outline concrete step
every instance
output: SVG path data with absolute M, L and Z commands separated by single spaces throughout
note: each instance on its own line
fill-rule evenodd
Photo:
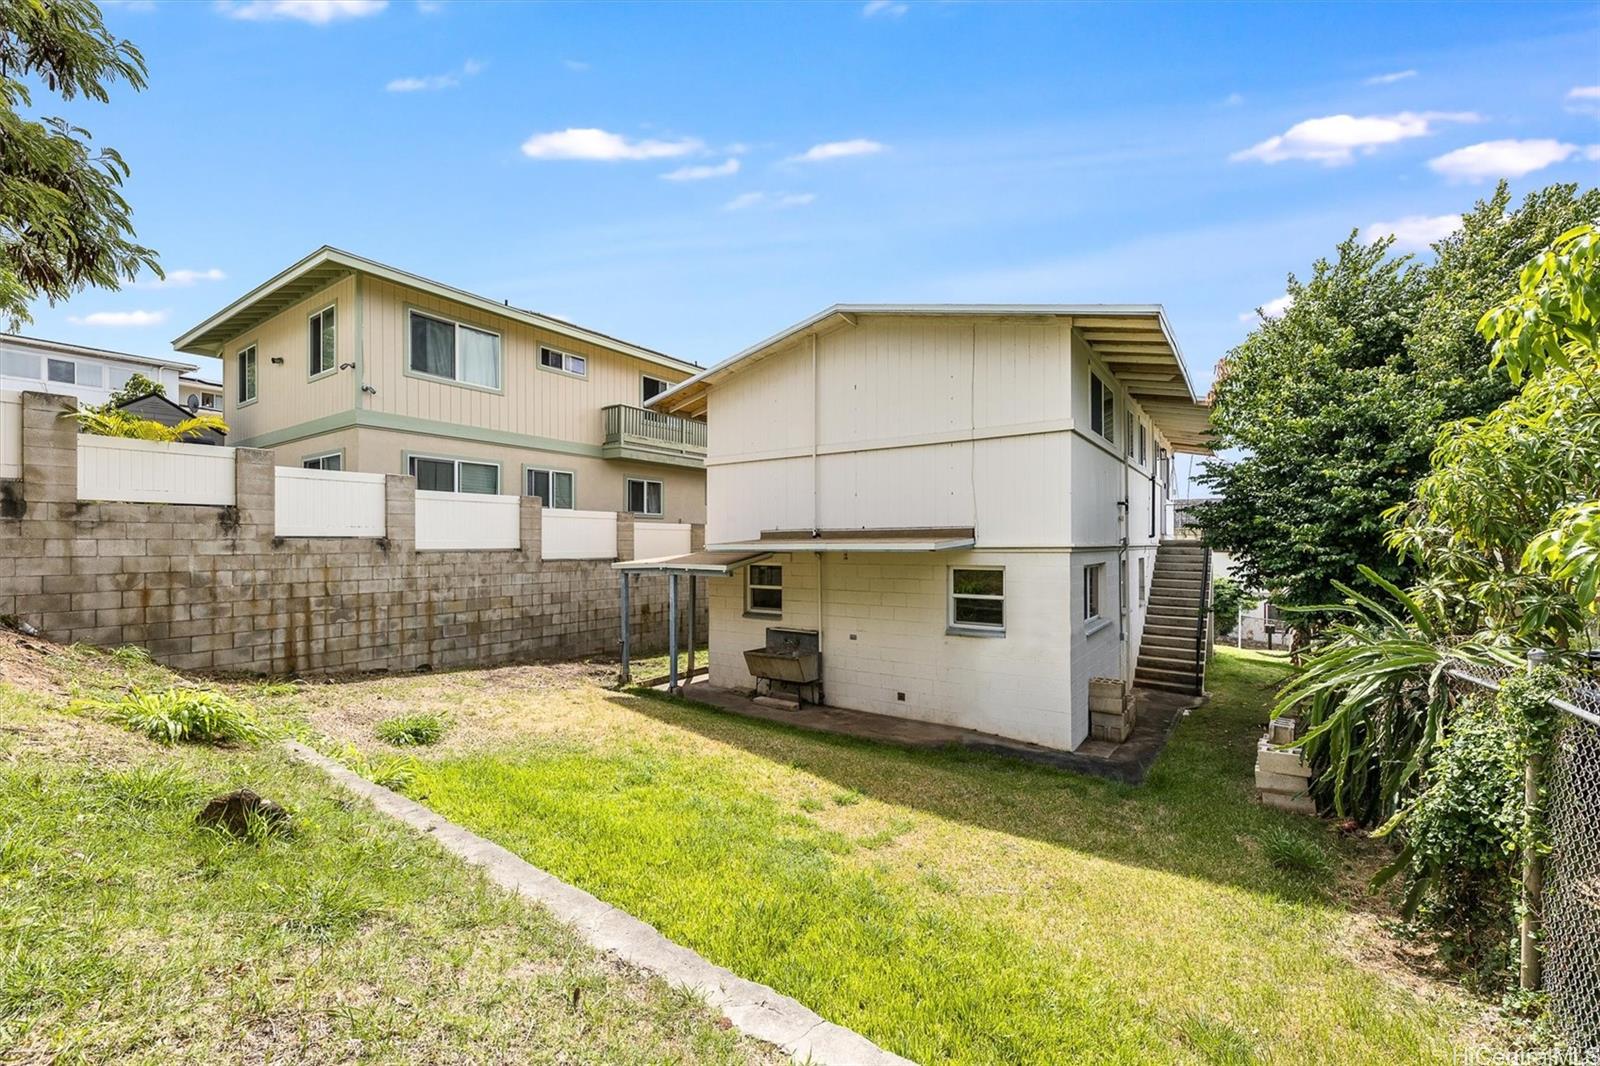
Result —
M 1146 665 L 1142 663 L 1136 667 L 1136 676 L 1179 681 L 1186 679 L 1192 680 L 1197 671 L 1194 664 L 1176 664 Z
M 1192 614 L 1198 614 L 1200 610 L 1200 604 L 1198 596 L 1185 596 L 1173 594 L 1164 594 L 1153 591 L 1148 600 L 1150 608 L 1167 607 L 1185 611 Z
M 1182 678 L 1170 678 L 1164 675 L 1154 675 L 1141 671 L 1136 674 L 1135 685 L 1137 687 L 1191 695 L 1195 693 L 1197 687 L 1194 675 L 1190 674 Z
M 1143 639 L 1147 641 L 1159 639 L 1180 641 L 1192 645 L 1195 639 L 1196 627 L 1193 619 L 1189 619 L 1186 623 L 1177 623 L 1148 616 L 1143 631 Z
M 1167 657 L 1181 657 L 1194 660 L 1196 644 L 1192 634 L 1188 636 L 1166 636 L 1145 634 L 1141 642 L 1140 655 L 1149 654 Z

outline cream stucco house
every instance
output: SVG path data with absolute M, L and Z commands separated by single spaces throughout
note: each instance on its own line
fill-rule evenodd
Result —
M 695 373 L 696 365 L 556 318 L 533 313 L 324 246 L 196 325 L 173 342 L 178 351 L 220 358 L 223 364 L 222 409 L 232 444 L 273 450 L 278 465 L 415 475 L 420 489 L 541 496 L 548 507 L 631 512 L 642 519 L 703 522 L 705 424 L 644 409 L 645 402 Z
M 838 305 L 806 319 L 654 398 L 653 410 L 708 420 L 706 551 L 675 559 L 619 563 L 618 570 L 705 579 L 710 606 L 710 685 L 747 691 L 758 686 L 744 652 L 791 640 L 820 651 L 820 695 L 830 706 L 941 723 L 1071 751 L 1091 736 L 1090 689 L 1143 687 L 1195 692 L 1203 670 L 1205 574 L 1199 554 L 1169 538 L 1172 453 L 1206 451 L 1208 408 L 1196 395 L 1160 306 L 922 306 Z

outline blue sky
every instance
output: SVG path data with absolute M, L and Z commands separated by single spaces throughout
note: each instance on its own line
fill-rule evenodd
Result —
M 37 307 L 33 334 L 144 353 L 169 352 L 169 338 L 321 244 L 332 244 L 469 290 L 583 323 L 706 365 L 831 303 L 861 301 L 1164 302 L 1198 385 L 1208 386 L 1215 360 L 1247 333 L 1251 309 L 1281 296 L 1288 271 L 1303 273 L 1351 229 L 1399 222 L 1409 245 L 1424 244 L 1505 174 L 1518 194 L 1553 181 L 1600 181 L 1600 4 L 1017 5 L 958 3 L 543 5 L 287 0 L 267 3 L 108 4 L 107 23 L 146 53 L 151 87 L 101 105 L 48 103 L 123 153 L 134 173 L 126 188 L 141 239 L 158 250 L 174 280 Z

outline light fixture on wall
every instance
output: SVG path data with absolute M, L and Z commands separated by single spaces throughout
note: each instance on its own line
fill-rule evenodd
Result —
M 273 365 L 283 365 L 285 359 L 281 357 L 271 357 L 269 362 Z
M 353 362 L 343 362 L 338 365 L 337 369 L 341 371 L 354 368 L 356 364 Z
M 378 392 L 375 387 L 374 387 L 369 384 L 363 384 L 361 387 L 361 391 L 369 395 L 376 396 Z

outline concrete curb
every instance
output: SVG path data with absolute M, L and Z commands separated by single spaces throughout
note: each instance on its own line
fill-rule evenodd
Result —
M 830 1023 L 800 1003 L 764 985 L 743 979 L 664 937 L 651 926 L 529 864 L 511 852 L 447 820 L 421 804 L 362 778 L 342 765 L 295 741 L 284 741 L 284 748 L 297 760 L 319 768 L 344 788 L 367 799 L 376 809 L 418 831 L 432 835 L 447 850 L 467 862 L 482 868 L 494 883 L 546 906 L 557 919 L 568 924 L 592 947 L 695 992 L 720 1010 L 741 1033 L 775 1045 L 798 1061 L 834 1066 L 913 1066 L 911 1061 L 885 1051 L 852 1030 Z

